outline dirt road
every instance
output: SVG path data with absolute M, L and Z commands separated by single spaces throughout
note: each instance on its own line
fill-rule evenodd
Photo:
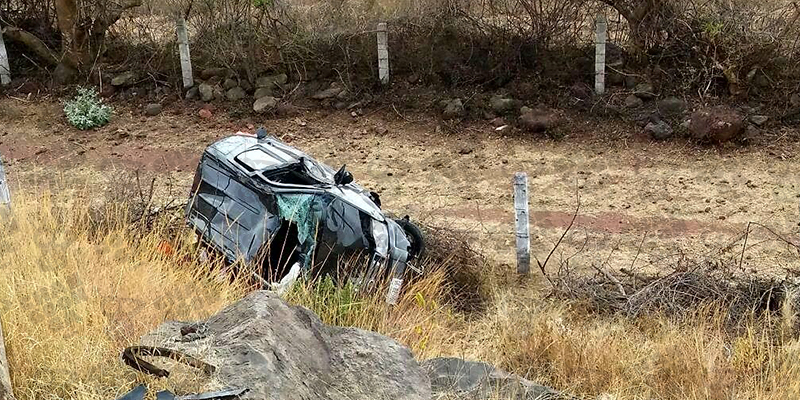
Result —
M 146 117 L 118 106 L 118 114 L 109 126 L 84 133 L 66 126 L 60 104 L 47 100 L 28 102 L 9 98 L 0 100 L 0 153 L 7 162 L 12 187 L 54 185 L 64 190 L 77 184 L 107 186 L 126 171 L 140 170 L 172 178 L 182 192 L 186 190 L 202 148 L 217 138 L 259 125 L 334 166 L 346 163 L 360 183 L 381 193 L 385 208 L 433 223 L 468 230 L 475 243 L 495 263 L 513 268 L 513 218 L 511 179 L 515 171 L 526 171 L 530 177 L 532 252 L 543 259 L 571 220 L 579 199 L 580 211 L 572 230 L 554 256 L 578 267 L 607 264 L 610 268 L 659 268 L 684 256 L 713 256 L 732 243 L 726 254 L 739 259 L 743 241 L 735 242 L 751 222 L 763 224 L 786 238 L 798 243 L 798 194 L 800 190 L 800 145 L 785 142 L 768 148 L 719 149 L 698 147 L 680 143 L 654 143 L 629 132 L 636 127 L 603 126 L 603 140 L 596 139 L 597 121 L 571 122 L 573 134 L 558 142 L 516 134 L 505 137 L 484 122 L 443 129 L 434 118 L 401 115 L 393 110 L 376 110 L 353 119 L 348 112 L 305 111 L 298 116 L 271 120 L 234 120 L 218 109 L 211 119 L 198 118 L 196 105 L 171 105 L 158 117 Z M 796 253 L 761 226 L 752 225 L 742 266 L 776 271 L 796 266 Z

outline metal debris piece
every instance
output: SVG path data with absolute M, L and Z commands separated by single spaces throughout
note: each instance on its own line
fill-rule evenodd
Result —
M 175 395 L 171 392 L 167 390 L 163 390 L 165 391 L 161 391 L 157 392 L 156 396 L 156 400 L 173 400 L 175 399 Z
M 239 398 L 243 394 L 249 389 L 243 388 L 230 388 L 226 389 L 217 391 L 198 394 L 181 396 L 177 396 L 174 400 L 231 400 Z
M 147 392 L 147 388 L 143 385 L 139 385 L 129 392 L 123 396 L 117 399 L 120 400 L 143 400 Z

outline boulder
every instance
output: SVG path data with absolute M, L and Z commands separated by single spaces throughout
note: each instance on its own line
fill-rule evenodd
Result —
M 656 122 L 649 122 L 644 128 L 646 132 L 650 134 L 653 139 L 658 140 L 665 140 L 670 138 L 673 134 L 673 128 L 667 123 L 660 120 Z
M 328 88 L 320 91 L 316 93 L 311 97 L 314 99 L 320 100 L 329 99 L 338 96 L 343 90 L 344 92 L 344 88 L 339 82 L 335 81 L 330 84 Z
M 644 101 L 640 98 L 634 95 L 629 95 L 625 100 L 625 106 L 628 108 L 637 108 L 643 105 Z
M 278 100 L 274 97 L 270 96 L 266 96 L 259 98 L 254 102 L 253 106 L 253 110 L 258 113 L 264 112 L 272 109 L 278 104 Z
M 634 89 L 634 95 L 635 95 L 643 100 L 650 100 L 655 98 L 655 91 L 653 85 L 649 83 L 639 83 Z
M 212 383 L 219 388 L 245 388 L 249 390 L 239 398 L 264 400 L 291 399 L 390 399 L 431 400 L 431 385 L 427 373 L 417 362 L 408 348 L 383 335 L 354 328 L 345 328 L 326 325 L 308 309 L 288 304 L 273 292 L 257 291 L 199 323 L 166 322 L 142 339 L 142 344 L 170 348 L 198 358 L 216 367 Z
M 258 99 L 269 96 L 272 96 L 273 92 L 272 88 L 262 87 L 255 90 L 254 97 L 256 99 Z
M 660 114 L 664 116 L 678 116 L 682 115 L 687 111 L 688 107 L 687 103 L 683 100 L 676 97 L 668 97 L 663 99 L 658 102 L 658 109 Z
M 186 91 L 185 98 L 187 100 L 192 100 L 196 99 L 199 95 L 199 90 L 197 86 L 193 86 Z
M 276 86 L 281 86 L 287 83 L 288 79 L 287 75 L 283 73 L 275 75 L 261 77 L 256 80 L 256 87 L 260 88 L 264 87 L 265 88 L 272 88 Z
M 238 86 L 237 86 L 230 89 L 226 92 L 226 98 L 231 101 L 237 101 L 242 99 L 246 97 L 246 93 L 244 89 Z
M 206 102 L 213 100 L 214 96 L 214 87 L 208 84 L 204 83 L 199 85 L 198 90 L 200 94 L 202 100 Z
M 466 114 L 465 108 L 461 99 L 457 97 L 456 99 L 448 100 L 443 102 L 443 107 L 444 109 L 442 114 L 444 119 L 454 119 L 462 117 Z
M 201 79 L 206 80 L 210 79 L 214 77 L 224 77 L 230 75 L 231 71 L 226 68 L 208 68 L 202 70 L 200 74 Z
M 745 122 L 743 117 L 733 109 L 725 106 L 716 106 L 710 108 L 699 110 L 692 114 L 689 126 L 689 131 L 691 135 L 695 140 L 704 141 L 711 141 L 719 144 L 725 142 L 736 139 L 742 134 L 745 128 Z
M 112 80 L 111 83 L 112 86 L 122 87 L 126 87 L 135 84 L 137 77 L 135 73 L 131 71 L 127 71 L 115 76 Z
M 557 112 L 542 108 L 531 109 L 524 106 L 523 112 L 519 119 L 521 127 L 530 132 L 544 132 L 556 127 L 561 124 L 561 119 Z
M 492 110 L 496 113 L 501 115 L 510 113 L 516 110 L 517 106 L 517 103 L 514 99 L 505 97 L 500 95 L 493 95 L 490 100 L 490 106 Z
M 162 110 L 162 108 L 161 104 L 156 103 L 153 103 L 146 105 L 144 112 L 146 116 L 156 116 L 160 114 Z
M 423 362 L 422 366 L 426 369 L 430 380 L 433 398 L 484 400 L 502 399 L 525 400 L 546 400 L 567 399 L 571 398 L 550 388 L 498 369 L 486 363 L 467 361 L 457 358 L 447 358 L 443 357 L 430 359 Z
M 224 80 L 222 85 L 225 90 L 229 90 L 238 86 L 239 86 L 237 81 L 229 78 Z
M 764 115 L 754 115 L 750 117 L 750 122 L 751 122 L 757 126 L 760 127 L 767 123 L 769 119 L 769 117 Z

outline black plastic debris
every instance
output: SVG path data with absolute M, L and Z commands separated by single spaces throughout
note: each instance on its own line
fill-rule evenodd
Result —
M 120 400 L 143 400 L 147 392 L 147 388 L 143 385 L 139 385 L 123 396 L 117 399 Z

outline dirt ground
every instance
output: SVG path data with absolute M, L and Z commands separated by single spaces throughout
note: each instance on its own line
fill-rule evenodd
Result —
M 198 117 L 198 104 L 171 104 L 157 117 L 145 117 L 140 110 L 116 104 L 117 114 L 111 124 L 99 130 L 82 132 L 67 126 L 59 103 L 52 99 L 0 99 L 0 153 L 6 163 L 12 189 L 48 186 L 63 190 L 84 187 L 105 191 L 133 171 L 161 177 L 176 196 L 186 196 L 194 168 L 204 147 L 218 138 L 262 125 L 282 139 L 335 166 L 346 163 L 358 182 L 381 193 L 385 209 L 429 223 L 465 229 L 493 264 L 514 270 L 514 220 L 511 179 L 517 170 L 529 173 L 532 253 L 543 260 L 570 222 L 580 200 L 580 210 L 574 226 L 554 255 L 556 261 L 567 261 L 575 268 L 605 265 L 609 268 L 663 268 L 683 258 L 715 258 L 722 253 L 738 261 L 742 255 L 743 234 L 751 223 L 742 267 L 775 272 L 797 267 L 797 253 L 776 235 L 798 244 L 800 173 L 799 144 L 786 142 L 743 148 L 707 148 L 679 142 L 655 143 L 640 135 L 636 127 L 600 121 L 571 121 L 568 136 L 559 142 L 511 131 L 497 132 L 487 123 L 479 122 L 448 126 L 432 117 L 402 114 L 393 109 L 366 110 L 363 116 L 352 117 L 348 111 L 302 111 L 296 116 L 277 119 L 234 119 L 218 108 L 209 120 Z

